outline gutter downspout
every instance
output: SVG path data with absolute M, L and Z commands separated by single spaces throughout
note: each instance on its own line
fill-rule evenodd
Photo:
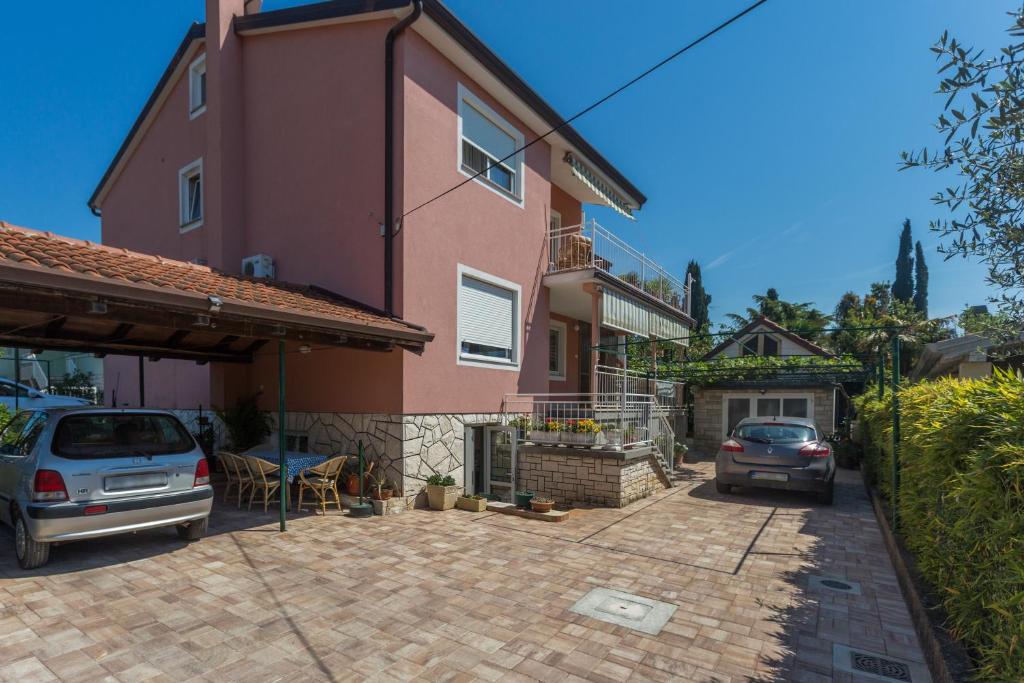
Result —
M 393 108 L 394 92 L 394 44 L 396 39 L 403 31 L 420 17 L 422 10 L 422 0 L 413 0 L 411 13 L 397 23 L 388 31 L 385 42 L 385 87 L 384 193 L 384 309 L 389 316 L 394 316 L 393 291 L 393 245 L 395 225 L 393 205 L 394 183 L 393 175 L 394 115 Z

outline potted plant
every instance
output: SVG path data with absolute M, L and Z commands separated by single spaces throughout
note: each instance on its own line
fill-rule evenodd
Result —
M 515 502 L 517 507 L 525 508 L 529 506 L 531 501 L 535 494 L 535 492 L 527 490 L 518 490 L 514 492 Z
M 385 474 L 381 473 L 380 475 L 369 475 L 373 482 L 371 490 L 371 498 L 374 500 L 380 500 L 385 501 L 391 498 L 394 490 L 392 485 Z M 358 484 L 358 474 L 356 478 Z
M 562 433 L 566 429 L 564 424 L 560 421 L 549 418 L 542 423 L 531 425 L 529 436 L 530 440 L 539 443 L 559 443 Z
M 616 427 L 614 423 L 611 423 L 602 425 L 600 434 L 598 436 L 597 443 L 621 448 L 624 442 L 624 434 L 623 429 Z
M 481 495 L 471 495 L 465 494 L 458 497 L 455 505 L 460 509 L 475 512 L 482 512 L 486 510 L 487 504 L 487 498 Z
M 689 449 L 686 445 L 678 442 L 676 442 L 674 446 L 675 466 L 680 468 L 685 462 L 686 455 Z
M 225 410 L 215 409 L 215 413 L 224 425 L 232 450 L 236 452 L 243 452 L 262 443 L 272 432 L 273 421 L 268 414 L 260 410 L 257 401 L 257 395 L 253 394 L 239 399 L 234 406 Z
M 555 500 L 548 498 L 535 497 L 530 500 L 530 505 L 533 512 L 542 513 L 547 513 L 551 512 Z
M 434 510 L 445 510 L 452 509 L 455 505 L 458 498 L 461 487 L 457 486 L 454 479 L 451 475 L 447 475 L 433 474 L 428 478 L 426 487 L 429 507 Z
M 567 425 L 569 434 L 568 442 L 578 445 L 586 445 L 591 446 L 595 444 L 599 435 L 603 429 L 601 424 L 591 419 L 588 418 L 584 419 L 569 421 Z
M 531 427 L 531 420 L 529 416 L 520 416 L 513 419 L 509 422 L 509 426 L 515 429 L 518 440 L 524 440 Z

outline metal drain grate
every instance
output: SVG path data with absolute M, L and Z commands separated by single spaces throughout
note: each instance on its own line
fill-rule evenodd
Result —
M 867 673 L 893 680 L 900 681 L 912 682 L 910 668 L 905 664 L 874 655 L 860 652 L 850 651 L 850 664 L 854 671 Z
M 814 575 L 808 576 L 808 583 L 810 588 L 857 596 L 861 595 L 861 588 L 859 583 L 834 576 Z
M 849 584 L 842 581 L 831 579 L 825 579 L 820 582 L 823 586 L 833 589 L 843 591 L 850 591 L 853 587 Z

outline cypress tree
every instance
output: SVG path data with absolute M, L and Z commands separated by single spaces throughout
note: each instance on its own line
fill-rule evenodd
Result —
M 928 268 L 925 262 L 923 249 L 920 241 L 917 240 L 915 250 L 915 289 L 913 301 L 915 311 L 916 311 L 927 317 L 928 313 Z
M 709 305 L 712 297 L 703 289 L 701 270 L 697 261 L 691 260 L 688 265 L 686 270 L 687 274 L 692 275 L 691 306 L 691 316 L 695 321 L 695 330 L 700 331 L 704 329 L 704 326 L 710 324 L 709 315 Z
M 906 219 L 903 224 L 902 232 L 900 237 L 898 254 L 896 261 L 896 273 L 892 288 L 893 298 L 909 304 L 914 297 L 913 278 L 913 244 L 910 219 Z

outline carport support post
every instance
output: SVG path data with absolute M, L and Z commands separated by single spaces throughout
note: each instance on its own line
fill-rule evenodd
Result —
M 286 455 L 285 454 L 286 443 L 285 426 L 285 397 L 286 365 L 285 340 L 279 340 L 278 358 L 279 362 L 278 438 L 280 490 L 279 488 L 280 532 L 286 532 L 286 501 L 288 488 Z
M 901 341 L 898 334 L 892 339 L 892 358 L 893 366 L 891 374 L 892 392 L 892 481 L 891 488 L 892 518 L 892 530 L 898 530 L 898 500 L 900 484 L 900 471 L 899 450 L 901 435 L 900 436 L 899 394 Z
M 140 355 L 138 359 L 139 395 L 139 407 L 145 407 L 145 382 L 144 357 Z
M 17 413 L 19 409 L 20 385 L 20 351 L 18 347 L 14 347 L 15 382 L 14 393 L 15 397 L 14 406 L 14 412 Z

